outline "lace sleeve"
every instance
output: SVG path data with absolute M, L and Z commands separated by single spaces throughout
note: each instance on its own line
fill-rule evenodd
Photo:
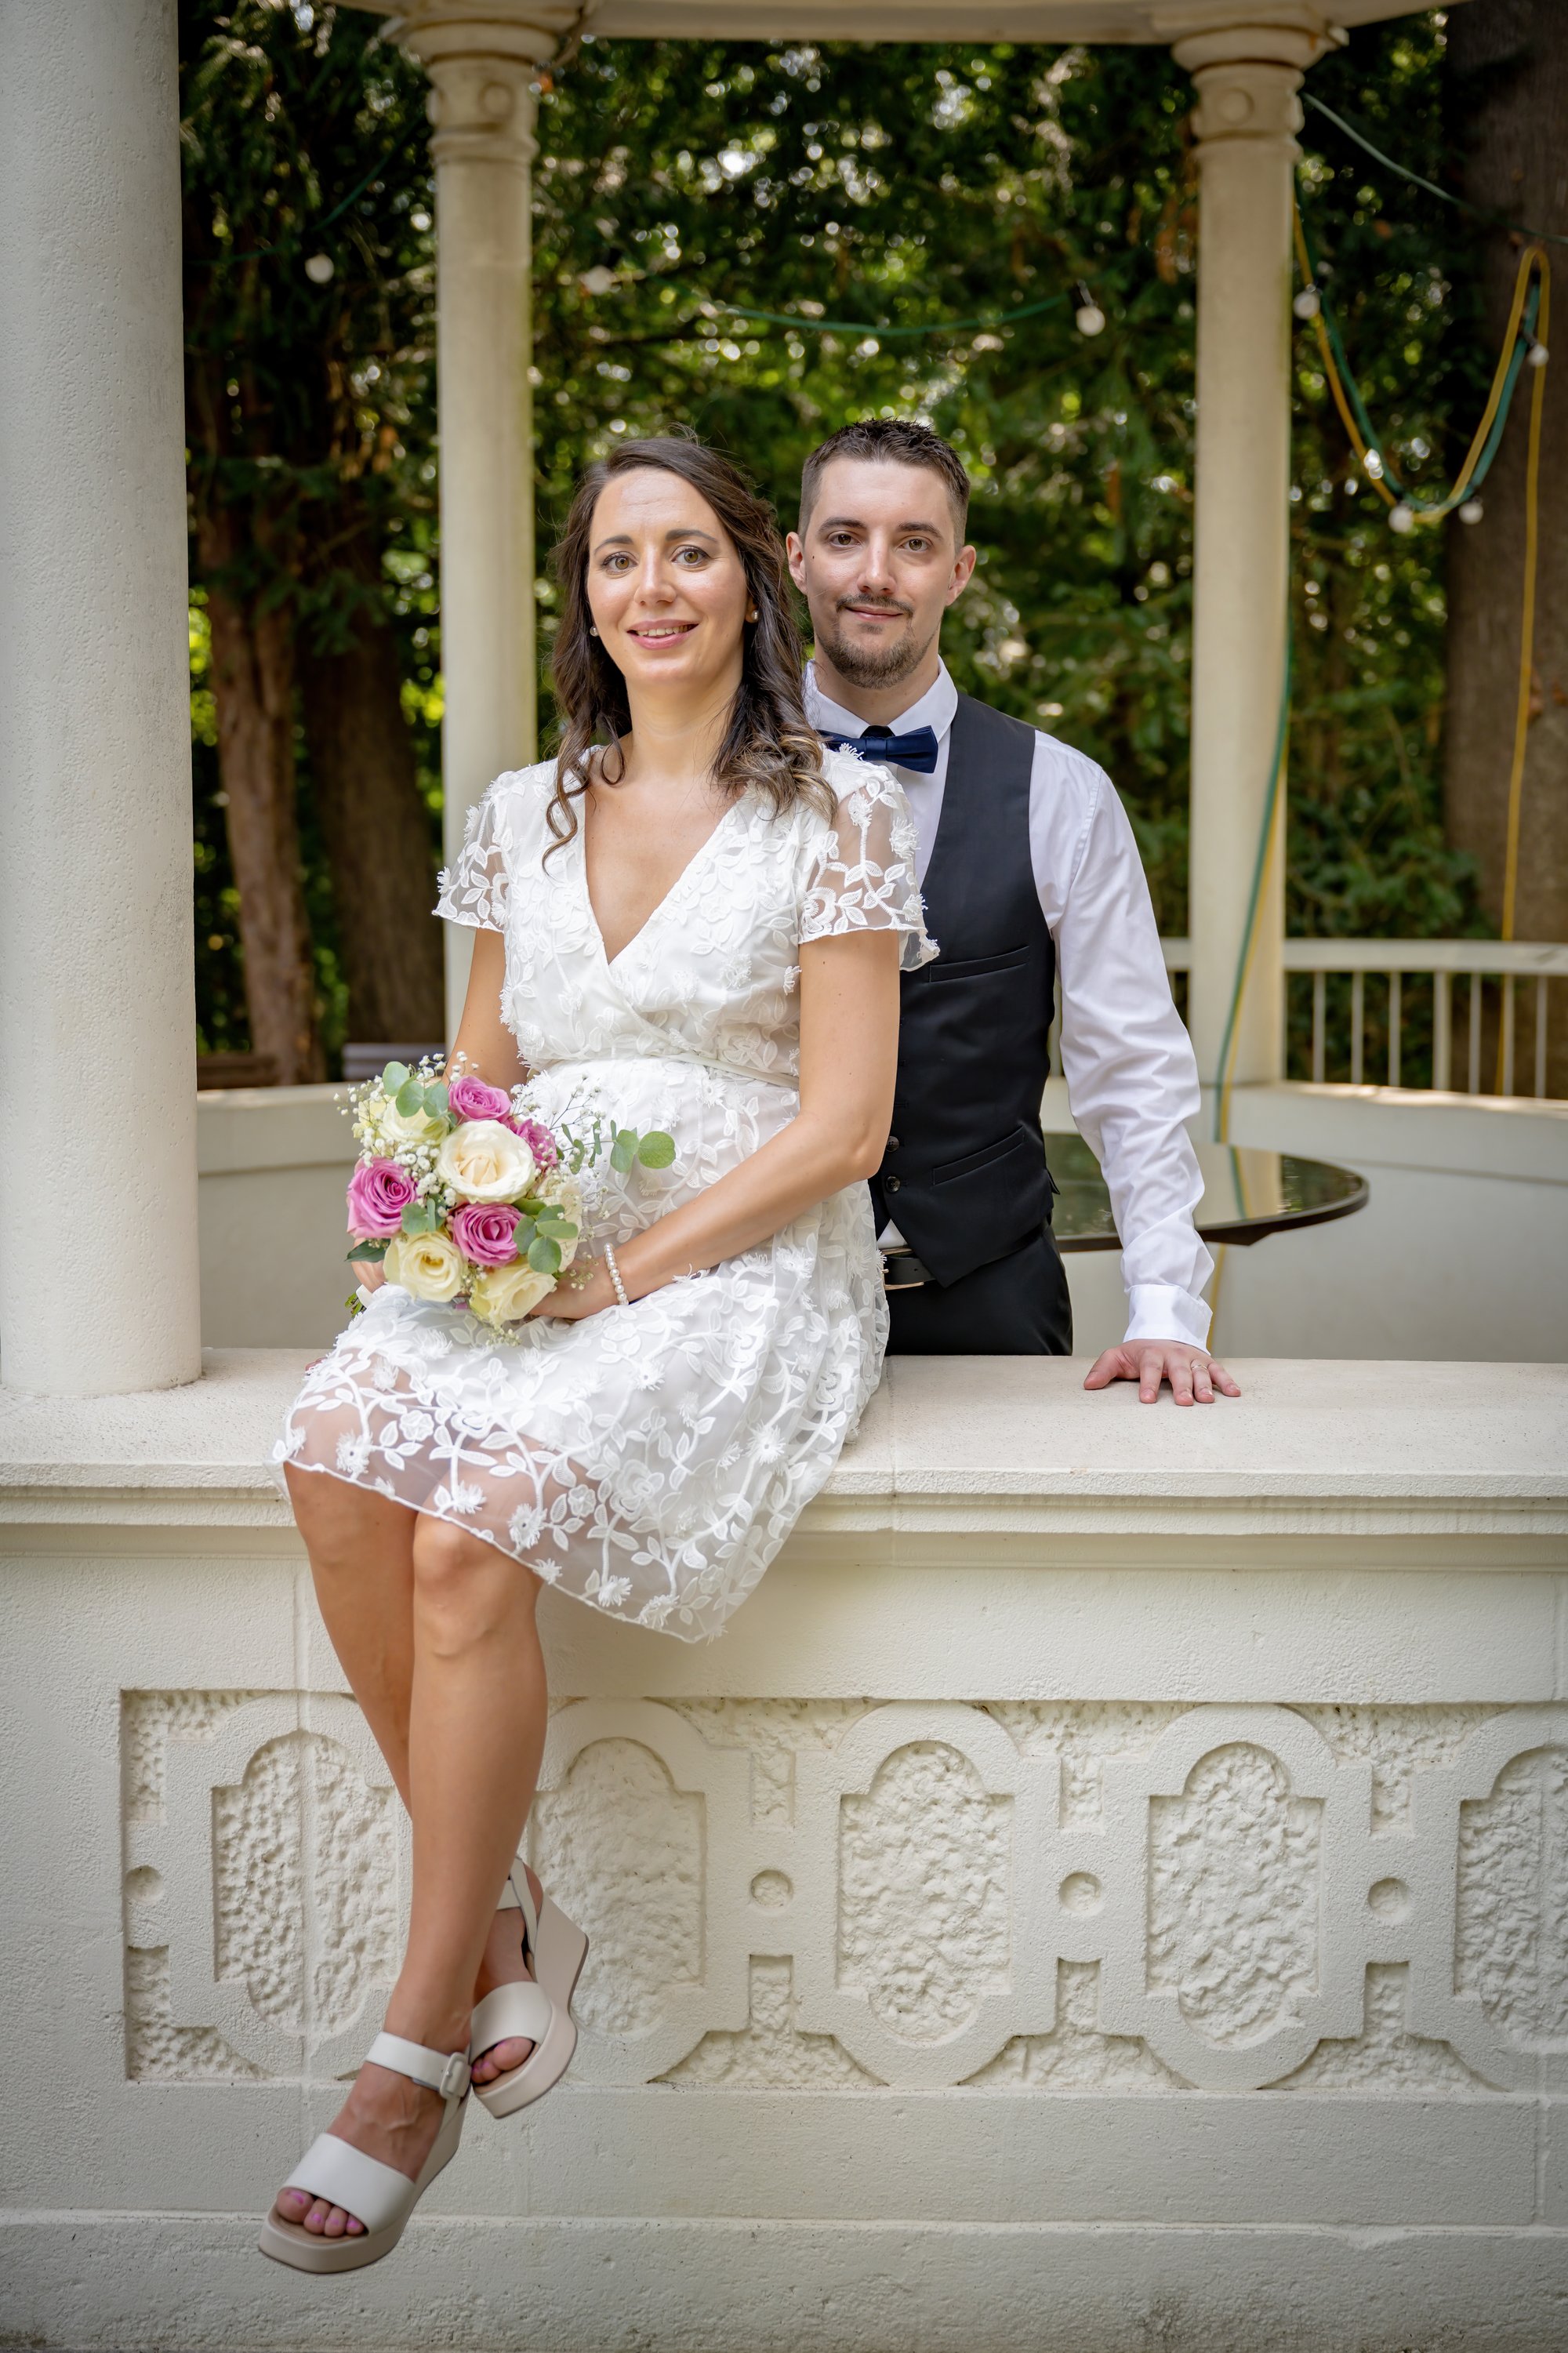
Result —
M 900 968 L 910 972 L 934 958 L 940 951 L 925 930 L 923 904 L 916 882 L 918 837 L 903 790 L 888 767 L 851 759 L 848 776 L 834 773 L 838 763 L 828 762 L 829 779 L 840 790 L 836 821 L 819 848 L 806 887 L 801 915 L 800 944 L 859 930 L 889 929 L 900 933 Z
M 508 873 L 504 843 L 498 810 L 496 788 L 493 785 L 468 811 L 463 846 L 454 867 L 442 870 L 438 877 L 438 900 L 433 912 L 447 920 L 471 927 L 502 931 L 508 906 Z

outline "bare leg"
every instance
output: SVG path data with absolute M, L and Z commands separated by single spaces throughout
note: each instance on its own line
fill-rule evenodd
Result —
M 285 1472 L 296 1519 L 309 1551 L 317 1599 L 332 1645 L 405 1807 L 410 1810 L 409 1723 L 414 1675 L 414 1541 L 417 1515 L 406 1507 L 338 1477 L 289 1468 Z M 500 1984 L 526 1980 L 531 1974 L 522 1956 L 517 1911 L 494 1912 L 474 1987 L 475 2005 Z M 479 2083 L 489 2082 L 521 2064 L 534 2047 L 527 2039 L 507 2038 L 484 2053 L 474 2071 Z M 536 1874 L 528 1873 L 536 1904 L 542 1892 Z
M 333 1641 L 410 1810 L 414 1829 L 413 1902 L 406 1957 L 385 2016 L 387 2030 L 436 2049 L 466 2047 L 477 1976 L 496 1919 L 494 1905 L 526 1819 L 542 1753 L 547 1691 L 533 1613 L 541 1581 L 504 1553 L 444 1521 L 386 1504 L 384 1515 L 354 1509 L 384 1501 L 321 1474 L 304 1473 L 290 1481 Z M 437 2096 L 384 2070 L 366 2064 L 331 2130 L 414 2178 L 432 2144 L 442 2110 Z M 334 2237 L 361 2228 L 343 2211 L 289 2191 L 277 2203 L 280 2218 Z M 341 1518 L 315 1508 L 315 1490 L 336 1488 L 352 1501 Z M 406 1734 L 399 1740 L 400 1697 L 407 1675 Z M 384 1514 L 395 1514 L 413 1533 L 402 1539 Z
M 332 1646 L 406 1809 L 410 1799 L 408 1742 L 414 1670 L 414 1542 L 417 1516 L 406 1507 L 333 1475 L 289 1469 L 285 1472 L 294 1514 L 310 1557 L 316 1596 Z

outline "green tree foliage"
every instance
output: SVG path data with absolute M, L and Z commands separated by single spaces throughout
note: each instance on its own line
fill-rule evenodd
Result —
M 1200 233 L 1187 78 L 1159 48 L 1037 49 L 1005 44 L 781 46 L 589 40 L 542 86 L 535 186 L 535 396 L 542 547 L 549 544 L 582 463 L 619 438 L 683 425 L 741 458 L 792 523 L 801 459 L 822 434 L 866 412 L 920 413 L 956 442 L 973 475 L 980 568 L 943 640 L 960 684 L 1080 745 L 1107 765 L 1132 813 L 1164 930 L 1184 930 L 1194 283 Z M 1305 328 L 1297 330 L 1292 607 L 1297 649 L 1290 786 L 1289 922 L 1293 932 L 1415 935 L 1475 928 L 1469 873 L 1442 843 L 1437 779 L 1443 688 L 1442 532 L 1395 538 L 1354 466 Z M 1467 441 L 1489 371 L 1468 290 L 1465 220 L 1373 164 L 1319 117 L 1308 117 L 1302 195 L 1357 372 L 1391 449 L 1418 487 L 1446 480 Z M 1314 69 L 1310 87 L 1427 177 L 1449 174 L 1456 130 L 1443 121 L 1442 27 L 1436 16 L 1358 31 L 1347 50 Z M 420 146 L 398 142 L 419 78 L 384 48 L 340 50 L 345 10 L 296 34 L 359 78 L 355 127 L 329 185 L 335 191 L 373 161 L 363 90 L 394 84 L 401 94 L 377 200 L 408 224 L 430 204 Z M 401 414 L 388 499 L 411 502 L 388 544 L 427 548 L 428 386 Z M 1107 320 L 1101 334 L 1079 332 L 1080 287 Z M 411 228 L 403 263 L 410 286 L 428 288 Z M 310 301 L 296 261 L 256 265 L 292 270 L 289 301 Z M 553 592 L 541 583 L 542 643 L 547 658 Z M 794 314 L 793 325 L 740 316 L 744 310 Z
M 356 10 L 183 0 L 180 12 L 193 581 L 192 640 L 199 1039 L 204 1050 L 226 1050 L 247 1043 L 237 903 L 226 840 L 204 607 L 207 589 L 217 585 L 245 603 L 287 607 L 301 647 L 328 655 L 342 649 L 365 605 L 393 619 L 402 645 L 405 697 L 434 828 L 438 807 L 438 638 L 435 604 L 434 279 L 425 76 L 382 37 L 378 20 Z M 300 835 L 323 1027 L 334 1048 L 342 1036 L 345 1009 L 337 923 L 312 791 L 309 744 L 298 731 Z M 244 518 L 237 556 L 215 575 L 203 565 L 196 530 L 203 514 L 222 509 Z

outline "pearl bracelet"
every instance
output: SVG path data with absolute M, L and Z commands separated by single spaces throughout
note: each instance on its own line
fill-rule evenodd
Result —
M 603 1254 L 605 1262 L 609 1273 L 618 1304 L 625 1309 L 630 1303 L 616 1258 L 613 1247 L 606 1243 Z

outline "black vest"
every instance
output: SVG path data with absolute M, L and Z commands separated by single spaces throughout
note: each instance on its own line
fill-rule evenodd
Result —
M 889 1219 L 940 1283 L 948 1284 L 1037 1237 L 1049 1214 L 1050 1192 L 1039 1111 L 1048 1070 L 1056 955 L 1035 885 L 1027 820 L 1036 733 L 1029 726 L 961 694 L 952 725 L 939 829 L 923 885 L 928 928 L 941 949 L 939 958 L 903 978 L 896 1092 L 889 1143 L 871 1190 L 879 1231 Z

